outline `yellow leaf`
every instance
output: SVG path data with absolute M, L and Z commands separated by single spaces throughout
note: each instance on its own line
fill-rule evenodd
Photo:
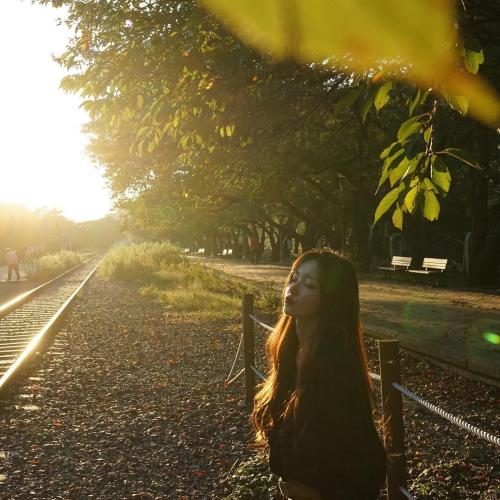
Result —
M 361 74 L 381 69 L 388 73 L 398 73 L 401 78 L 409 79 L 426 90 L 430 87 L 440 92 L 463 96 L 469 99 L 469 113 L 490 126 L 498 126 L 500 122 L 500 99 L 493 89 L 477 76 L 461 69 L 460 56 L 456 47 L 456 34 L 453 2 L 446 0 L 415 0 L 407 2 L 395 0 L 360 1 L 356 0 L 239 0 L 200 0 L 245 41 L 277 59 L 293 57 L 304 63 L 330 64 L 336 67 L 342 66 Z

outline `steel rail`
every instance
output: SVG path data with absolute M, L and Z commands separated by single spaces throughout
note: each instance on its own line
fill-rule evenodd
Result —
M 0 305 L 0 319 L 2 319 L 14 310 L 31 300 L 47 287 L 49 286 L 61 278 L 72 272 L 91 261 L 94 257 L 93 257 L 67 270 L 46 282 L 32 289 L 18 295 L 5 303 Z
M 22 351 L 10 365 L 8 369 L 0 376 L 0 397 L 2 397 L 21 373 L 28 365 L 33 356 L 41 347 L 44 342 L 46 342 L 50 335 L 54 334 L 78 294 L 92 276 L 102 262 L 102 258 L 99 262 L 65 301 L 63 304 L 44 326 L 34 335 L 21 337 L 30 339 L 28 343 Z M 9 364 L 5 361 L 0 361 L 0 364 Z M 12 340 L 16 343 L 17 337 Z

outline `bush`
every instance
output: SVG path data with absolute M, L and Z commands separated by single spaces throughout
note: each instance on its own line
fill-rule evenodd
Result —
M 47 281 L 83 262 L 83 255 L 69 251 L 61 251 L 61 252 L 46 255 L 34 261 L 33 266 L 33 271 L 29 276 L 36 281 Z
M 139 284 L 147 282 L 155 271 L 168 268 L 169 266 L 181 264 L 183 260 L 176 247 L 166 242 L 160 243 L 151 243 L 146 243 L 114 246 L 109 252 L 100 267 L 100 271 L 101 275 Z

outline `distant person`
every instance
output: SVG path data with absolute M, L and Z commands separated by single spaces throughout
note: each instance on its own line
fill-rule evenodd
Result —
M 256 396 L 253 420 L 257 433 L 257 444 L 268 445 L 270 470 L 281 478 L 279 486 L 283 498 L 317 500 L 376 500 L 385 480 L 386 468 L 386 453 L 373 421 L 373 401 L 359 316 L 358 282 L 352 264 L 328 249 L 306 251 L 295 260 L 284 289 L 282 315 L 266 343 L 269 370 L 267 379 Z
M 259 263 L 259 257 L 260 243 L 258 238 L 255 237 L 250 240 L 251 261 L 254 265 Z
M 7 281 L 11 281 L 12 275 L 12 271 L 15 271 L 17 277 L 17 281 L 20 281 L 19 263 L 17 254 L 15 249 L 6 248 L 5 258 L 8 268 L 8 277 Z

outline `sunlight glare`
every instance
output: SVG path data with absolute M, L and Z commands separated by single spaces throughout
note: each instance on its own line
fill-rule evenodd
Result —
M 18 0 L 2 0 L 0 7 L 0 16 L 4 22 L 0 35 L 0 52 L 2 60 L 2 77 L 0 81 L 0 95 L 2 99 L 2 119 L 0 123 L 0 133 L 2 148 L 0 159 L 1 170 L 0 203 L 17 202 L 32 208 L 44 206 L 61 210 L 65 216 L 80 221 L 103 217 L 111 208 L 110 193 L 100 172 L 85 155 L 86 136 L 81 132 L 81 125 L 87 121 L 87 115 L 79 109 L 80 97 L 66 94 L 59 88 L 60 81 L 66 72 L 52 60 L 52 55 L 61 55 L 71 34 L 65 27 L 56 25 L 57 18 L 62 16 L 62 10 Z

